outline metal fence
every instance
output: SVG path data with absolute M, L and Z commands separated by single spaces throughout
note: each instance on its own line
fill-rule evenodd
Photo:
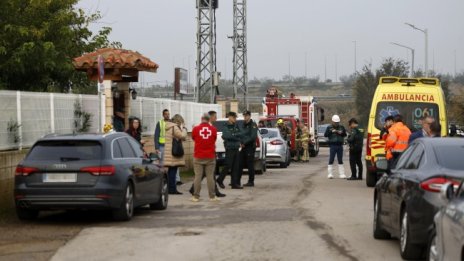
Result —
M 79 102 L 83 111 L 91 114 L 90 120 L 91 124 L 88 132 L 98 133 L 98 96 L 94 95 L 85 95 L 29 92 L 9 91 L 0 91 L 0 150 L 5 150 L 30 147 L 38 139 L 50 133 L 65 134 L 73 133 L 75 130 L 75 103 Z M 199 123 L 202 114 L 211 110 L 216 110 L 220 116 L 222 114 L 220 106 L 215 104 L 202 104 L 164 99 L 148 98 L 141 97 L 131 101 L 131 108 L 130 115 L 141 118 L 144 128 L 144 134 L 153 134 L 157 122 L 161 119 L 163 110 L 167 109 L 171 112 L 171 116 L 178 113 L 184 117 L 188 130 L 191 130 L 193 125 Z
M 74 118 L 75 103 L 79 102 L 83 110 L 91 114 L 91 126 L 88 132 L 97 132 L 98 102 L 98 97 L 94 95 L 84 95 L 30 92 L 8 91 L 0 91 L 0 150 L 5 150 L 25 147 L 29 147 L 38 139 L 49 133 L 56 133 L 60 134 L 73 133 L 75 117 Z
M 144 134 L 153 134 L 157 123 L 162 117 L 162 110 L 167 109 L 171 112 L 171 117 L 176 114 L 180 114 L 184 118 L 186 127 L 191 132 L 192 127 L 200 122 L 202 114 L 212 110 L 218 112 L 218 115 L 222 115 L 221 105 L 213 104 L 201 104 L 192 102 L 178 101 L 163 99 L 139 97 L 135 100 L 132 100 L 131 109 L 131 115 L 140 118 L 142 121 Z

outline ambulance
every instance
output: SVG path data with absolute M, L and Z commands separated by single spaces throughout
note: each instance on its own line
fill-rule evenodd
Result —
M 441 123 L 442 129 L 441 136 L 448 136 L 447 130 L 446 103 L 444 95 L 439 79 L 435 78 L 413 78 L 381 77 L 372 102 L 367 131 L 366 156 L 366 165 L 367 169 L 366 178 L 366 185 L 369 187 L 374 187 L 381 173 L 377 171 L 376 164 L 377 160 L 385 158 L 385 143 L 380 136 L 380 132 L 385 122 L 386 117 L 400 114 L 403 116 L 405 124 L 410 128 L 412 132 L 419 130 L 421 127 L 420 119 L 425 116 L 431 116 Z

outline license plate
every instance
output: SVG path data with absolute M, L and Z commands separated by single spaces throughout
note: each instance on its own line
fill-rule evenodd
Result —
M 43 182 L 46 183 L 73 183 L 77 182 L 77 173 L 48 173 L 43 175 Z

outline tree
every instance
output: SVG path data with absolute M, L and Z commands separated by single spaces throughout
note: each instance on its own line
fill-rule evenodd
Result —
M 388 58 L 383 61 L 380 67 L 374 72 L 371 64 L 365 65 L 357 77 L 354 86 L 355 104 L 359 119 L 361 125 L 367 125 L 372 102 L 374 94 L 380 78 L 384 76 L 389 76 L 406 77 L 409 69 L 407 62 L 400 60 L 396 60 L 392 58 Z
M 75 7 L 79 0 L 56 0 L 52 1 L 46 0 L 5 0 L 0 2 L 0 89 L 36 91 L 67 91 L 72 83 L 75 90 L 83 86 L 84 90 L 89 83 L 84 74 L 76 72 L 72 64 L 72 59 L 97 49 L 114 45 L 119 47 L 121 43 L 110 43 L 108 37 L 111 31 L 110 27 L 103 27 L 97 34 L 93 34 L 88 28 L 89 24 L 93 23 L 101 19 L 101 14 L 98 12 L 87 15 L 83 10 Z

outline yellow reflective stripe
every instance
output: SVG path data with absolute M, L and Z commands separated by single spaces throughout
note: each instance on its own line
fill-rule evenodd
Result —
M 160 132 L 159 143 L 161 144 L 165 144 L 166 125 L 166 122 L 163 120 L 162 119 L 159 123 L 160 127 Z

